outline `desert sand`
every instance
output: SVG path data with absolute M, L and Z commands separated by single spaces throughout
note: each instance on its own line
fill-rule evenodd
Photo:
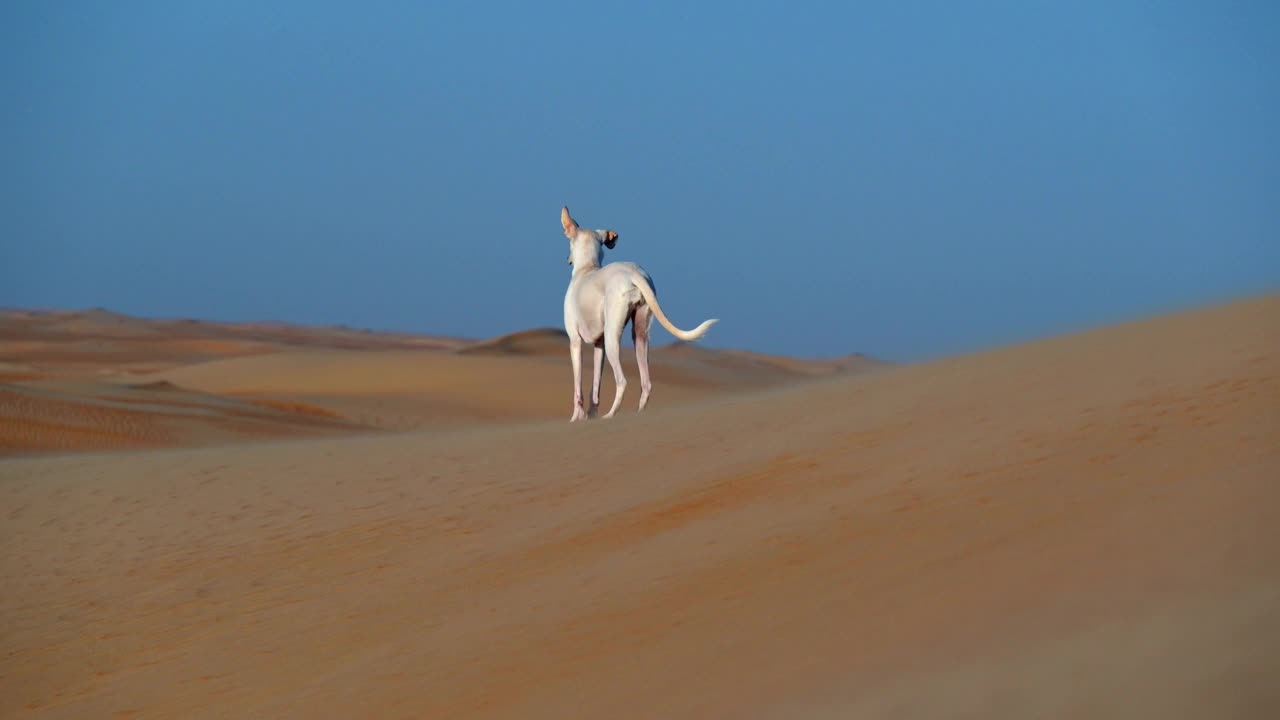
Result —
M 472 428 L 567 417 L 573 396 L 564 331 L 534 329 L 484 341 L 374 333 L 349 329 L 177 321 L 149 321 L 96 310 L 73 313 L 8 312 L 0 315 L 0 457 L 55 452 L 197 446 L 363 432 Z M 859 355 L 824 361 L 807 361 L 673 344 L 650 351 L 657 389 L 653 401 L 667 406 L 817 378 L 876 370 L 885 364 Z M 601 392 L 607 407 L 613 392 L 612 375 L 606 367 Z M 638 378 L 632 348 L 625 348 L 628 376 Z
M 569 426 L 568 369 L 555 332 L 537 331 L 481 343 L 331 330 L 138 321 L 105 313 L 6 316 L 0 350 L 0 437 L 10 458 L 1 461 L 0 717 L 451 717 L 557 718 L 1280 717 L 1280 297 L 1265 297 L 915 366 L 881 368 L 861 358 L 811 363 L 676 345 L 656 352 L 652 409 L 635 416 L 633 394 L 619 419 Z

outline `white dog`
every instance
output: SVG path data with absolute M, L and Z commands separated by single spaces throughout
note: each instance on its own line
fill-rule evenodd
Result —
M 671 334 L 684 341 L 693 341 L 702 337 L 717 320 L 707 320 L 691 331 L 680 330 L 670 322 L 658 304 L 651 278 L 643 269 L 632 263 L 620 262 L 601 267 L 603 247 L 613 249 L 619 236 L 611 230 L 582 230 L 564 206 L 561 213 L 561 222 L 570 246 L 568 262 L 574 267 L 564 303 L 565 328 L 569 337 L 574 383 L 574 407 L 571 422 L 593 415 L 598 411 L 603 353 L 607 353 L 614 374 L 616 389 L 612 407 L 604 417 L 611 418 L 620 406 L 626 386 L 620 355 L 620 343 L 623 330 L 631 321 L 642 390 L 639 405 L 641 411 L 645 408 L 651 391 L 648 363 L 649 332 L 653 315 Z M 581 354 L 583 341 L 594 346 L 594 369 L 590 412 L 584 410 L 581 383 Z

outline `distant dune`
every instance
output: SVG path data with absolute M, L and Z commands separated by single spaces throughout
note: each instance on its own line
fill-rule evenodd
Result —
M 563 330 L 547 328 L 533 330 L 515 333 L 461 347 L 458 352 L 464 354 L 471 354 L 567 357 L 568 337 Z
M 235 417 L 216 447 L 0 460 L 3 566 L 0 717 L 938 718 L 1275 718 L 1280 714 L 1280 372 L 1280 297 L 1267 297 L 915 366 L 852 373 L 755 355 L 684 347 L 655 350 L 656 406 L 647 413 L 570 426 L 565 360 L 515 352 L 291 347 L 264 354 L 209 359 L 115 380 L 54 378 L 4 386 L 11 417 L 65 428 L 116 429 L 117 435 L 176 445 Z M 363 408 L 368 426 L 393 426 L 396 412 L 448 431 L 334 435 Z M 290 442 L 243 444 L 275 430 Z M 55 364 L 4 357 L 56 375 Z
M 231 324 L 186 320 L 141 320 L 99 309 L 72 313 L 9 311 L 0 318 L 0 382 L 15 385 L 0 394 L 0 455 L 216 444 L 309 435 L 342 429 L 357 432 L 451 429 L 567 417 L 571 401 L 566 335 L 558 329 L 538 329 L 477 341 L 262 323 Z M 841 372 L 870 370 L 838 361 L 802 361 L 731 351 L 661 347 L 651 352 L 655 384 L 653 407 L 693 402 L 726 392 L 742 392 Z M 182 402 L 201 406 L 202 413 L 174 413 L 171 403 L 140 403 L 127 396 L 127 387 L 162 381 L 190 396 Z M 243 413 L 285 408 L 283 414 L 246 424 Z M 612 373 L 606 371 L 603 386 L 604 402 L 612 401 Z M 623 359 L 630 377 L 637 378 L 632 348 Z M 317 426 L 318 417 L 335 422 Z

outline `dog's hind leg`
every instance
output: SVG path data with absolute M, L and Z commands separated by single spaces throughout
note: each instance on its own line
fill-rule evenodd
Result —
M 572 370 L 573 370 L 574 406 L 571 422 L 577 421 L 586 417 L 583 407 L 581 368 L 581 361 L 582 339 L 575 333 L 570 336 L 570 346 Z
M 635 312 L 632 322 L 632 334 L 635 350 L 641 386 L 641 393 L 638 411 L 643 411 L 647 404 L 651 391 L 651 385 L 648 362 L 648 354 L 652 314 L 647 306 L 640 306 Z
M 602 368 L 604 357 L 603 341 L 599 341 L 593 345 L 593 378 L 590 404 L 587 413 L 588 418 L 597 416 L 599 411 L 600 394 L 600 390 L 602 375 Z
M 620 353 L 620 346 L 621 336 L 628 319 L 629 309 L 624 304 L 608 309 L 605 320 L 604 340 L 606 353 L 614 374 L 615 384 L 615 395 L 611 409 L 603 418 L 612 418 L 620 406 L 624 395 L 627 383 L 623 371 Z

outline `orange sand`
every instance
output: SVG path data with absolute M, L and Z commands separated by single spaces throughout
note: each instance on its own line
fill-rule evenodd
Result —
M 413 373 L 403 347 L 329 375 L 330 350 L 302 350 L 294 374 L 275 368 L 278 352 L 166 370 L 162 391 L 233 403 L 219 393 L 329 394 L 358 403 L 392 386 L 474 407 L 501 399 L 504 423 L 443 432 L 305 437 L 287 442 L 0 461 L 3 567 L 0 717 L 662 717 L 1011 717 L 1277 717 L 1280 700 L 1280 298 L 1266 298 L 914 367 L 724 389 L 697 378 L 658 384 L 654 399 L 688 394 L 640 415 L 570 427 L 562 362 L 531 357 L 436 351 Z M 549 423 L 504 396 L 514 388 L 497 370 L 547 388 Z M 336 418 L 254 407 L 327 424 Z

